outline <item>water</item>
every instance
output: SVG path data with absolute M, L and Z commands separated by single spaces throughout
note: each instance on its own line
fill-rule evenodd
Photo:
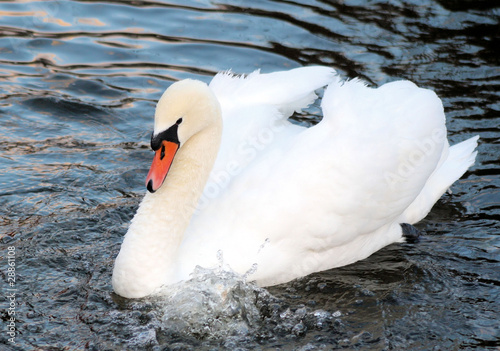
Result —
M 168 350 L 211 349 L 313 350 L 336 349 L 361 350 L 497 350 L 500 346 L 499 221 L 500 217 L 499 134 L 500 117 L 499 10 L 492 1 L 267 1 L 113 1 L 1 1 L 0 6 L 0 192 L 2 296 L 0 350 Z M 427 234 L 420 243 L 393 245 L 354 265 L 316 274 L 270 289 L 259 289 L 238 276 L 218 270 L 198 272 L 191 282 L 169 288 L 168 298 L 128 301 L 113 294 L 110 284 L 111 268 L 129 221 L 145 191 L 143 183 L 152 156 L 148 146 L 155 101 L 172 81 L 189 77 L 208 81 L 215 72 L 229 68 L 245 74 L 259 68 L 266 72 L 319 63 L 336 67 L 344 77 L 361 76 L 374 86 L 405 77 L 436 91 L 442 97 L 448 119 L 449 138 L 453 144 L 479 133 L 481 137 L 476 165 L 438 203 L 418 228 Z M 15 311 L 15 345 L 8 341 L 9 311 Z M 9 287 L 8 257 L 15 258 L 15 283 Z M 315 109 L 304 120 L 318 117 Z M 17 289 L 14 298 L 7 288 Z

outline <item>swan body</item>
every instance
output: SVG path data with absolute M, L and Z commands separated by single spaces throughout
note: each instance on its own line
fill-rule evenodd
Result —
M 401 223 L 415 223 L 424 218 L 438 199 L 474 163 L 478 136 L 451 147 L 448 144 L 442 103 L 435 93 L 407 81 L 392 82 L 375 89 L 367 87 L 360 80 L 341 81 L 333 69 L 325 67 L 307 67 L 267 74 L 254 73 L 239 77 L 227 72 L 216 74 L 209 86 L 196 80 L 184 80 L 171 85 L 158 102 L 152 139 L 155 156 L 147 181 L 148 190 L 131 223 L 115 262 L 112 281 L 115 293 L 128 298 L 139 298 L 155 293 L 161 286 L 187 279 L 196 266 L 211 267 L 217 265 L 218 251 L 232 269 L 242 274 L 257 266 L 249 278 L 262 286 L 276 285 L 311 273 L 349 264 L 365 258 L 388 244 L 403 241 Z M 317 100 L 315 90 L 327 86 L 322 101 L 323 118 L 317 125 L 307 128 L 290 123 L 287 117 Z

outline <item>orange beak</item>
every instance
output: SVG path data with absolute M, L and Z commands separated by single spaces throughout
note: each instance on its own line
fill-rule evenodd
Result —
M 155 151 L 155 155 L 150 169 L 146 179 L 146 186 L 149 192 L 153 193 L 160 188 L 164 181 L 170 168 L 173 161 L 175 155 L 179 147 L 178 143 L 163 140 L 161 143 L 161 147 Z

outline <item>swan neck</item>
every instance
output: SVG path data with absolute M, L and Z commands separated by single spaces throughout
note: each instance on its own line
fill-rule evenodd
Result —
M 162 187 L 155 193 L 149 193 L 145 196 L 152 199 L 156 204 L 158 211 L 165 213 L 175 214 L 177 219 L 182 219 L 183 226 L 181 236 L 184 232 L 195 209 L 205 186 L 214 163 L 219 147 L 221 131 L 206 129 L 189 139 L 178 151 L 171 169 L 168 174 Z
M 177 251 L 208 178 L 216 158 L 220 142 L 222 129 L 222 122 L 196 133 L 181 146 L 176 155 L 170 170 L 162 186 L 154 193 L 147 193 L 140 205 L 125 237 L 113 271 L 113 285 L 115 292 L 124 297 L 135 298 L 149 295 L 162 285 L 177 281 L 174 268 Z

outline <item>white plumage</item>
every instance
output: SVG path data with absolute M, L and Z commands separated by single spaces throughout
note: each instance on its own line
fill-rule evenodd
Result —
M 155 117 L 155 136 L 182 119 L 178 127 L 180 146 L 164 184 L 154 193 L 146 195 L 127 233 L 113 271 L 113 287 L 118 294 L 131 298 L 149 295 L 163 285 L 187 279 L 196 265 L 208 267 L 217 265 L 217 252 L 222 251 L 225 262 L 235 271 L 244 273 L 257 263 L 257 270 L 249 277 L 262 286 L 279 284 L 315 272 L 349 264 L 367 257 L 384 246 L 402 240 L 401 223 L 414 223 L 422 219 L 448 187 L 474 163 L 478 136 L 451 147 L 447 144 L 444 110 L 436 94 L 407 81 L 392 82 L 375 89 L 366 87 L 360 80 L 341 81 L 332 69 L 324 67 L 307 67 L 268 74 L 253 73 L 245 77 L 234 76 L 227 72 L 216 75 L 209 86 L 190 80 L 174 84 L 159 101 Z M 293 112 L 303 109 L 317 99 L 314 91 L 328 85 L 322 100 L 323 120 L 314 126 L 307 128 L 292 124 L 287 119 Z

